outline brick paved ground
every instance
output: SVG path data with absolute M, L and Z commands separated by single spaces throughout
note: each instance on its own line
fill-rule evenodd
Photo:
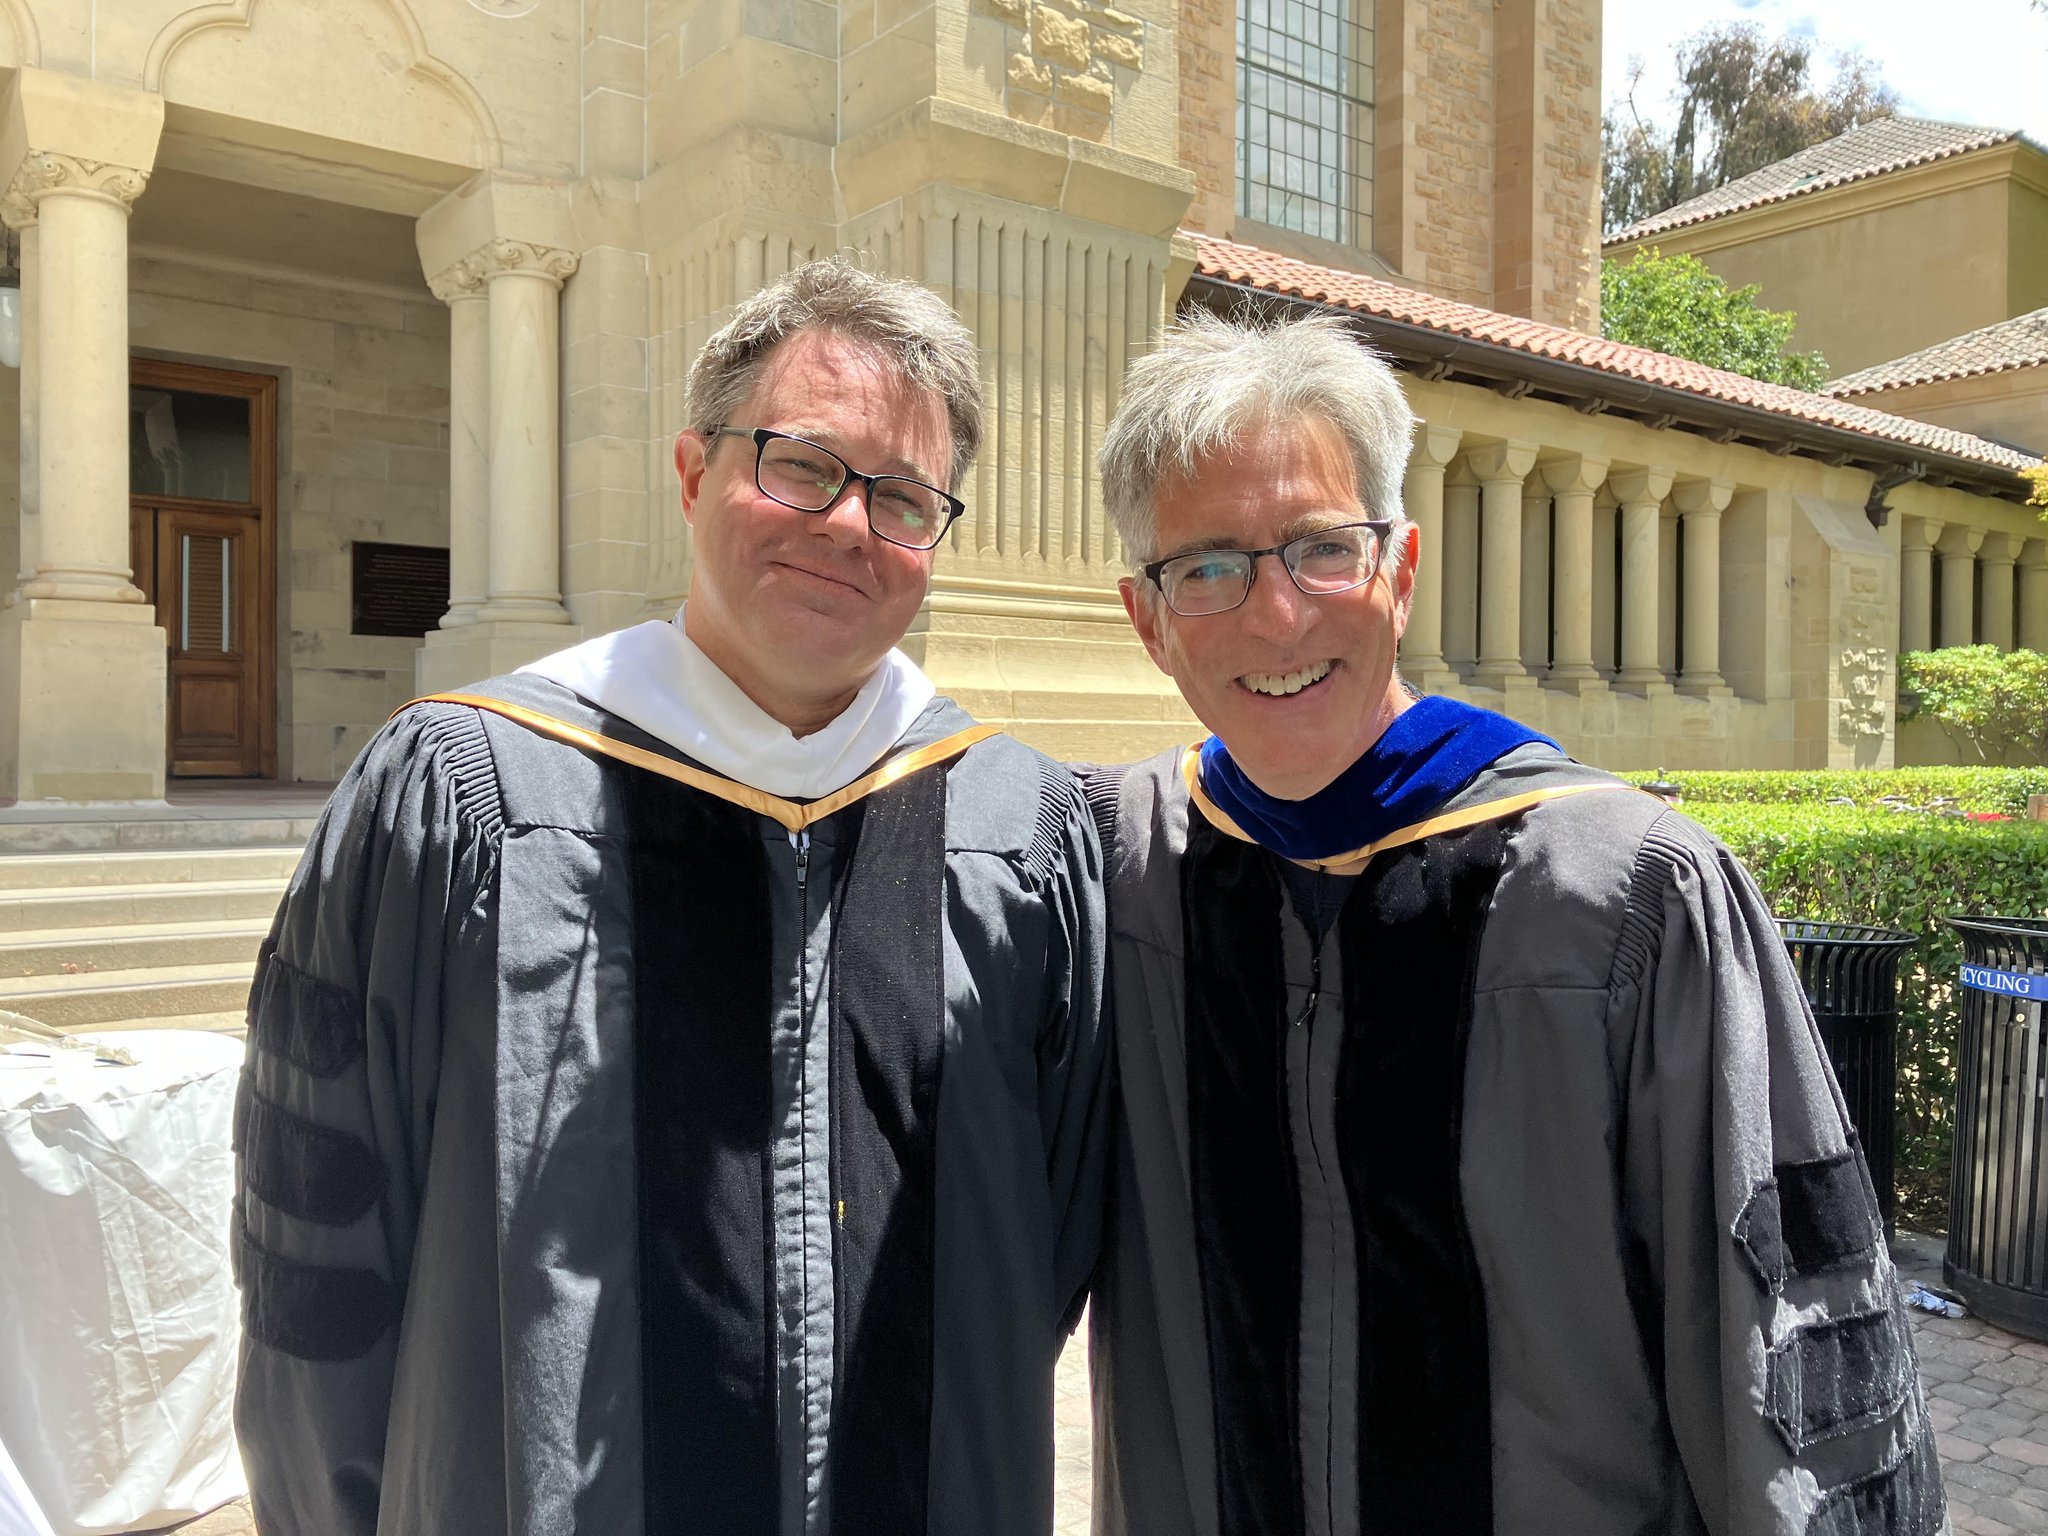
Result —
M 1975 1318 L 1952 1320 L 1915 1312 L 1911 1316 L 1945 1473 L 1955 1536 L 2004 1536 L 2018 1532 L 2048 1536 L 2048 1345 L 2020 1339 Z M 1090 1434 L 1085 1321 L 1060 1360 L 1055 1395 L 1055 1536 L 1088 1536 L 1090 1514 Z M 1895 1252 L 1903 1276 L 1939 1284 L 1941 1249 L 1937 1241 L 1903 1234 Z M 246 1506 L 239 1503 L 177 1529 L 177 1536 L 253 1536 Z

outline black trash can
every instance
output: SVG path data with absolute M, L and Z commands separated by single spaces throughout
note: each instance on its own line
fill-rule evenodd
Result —
M 1800 977 L 1863 1150 L 1880 1203 L 1887 1239 L 1893 1235 L 1895 1215 L 1895 1100 L 1898 1009 L 1896 970 L 1904 952 L 1919 941 L 1913 935 L 1876 926 L 1780 918 L 1778 927 Z
M 1978 1314 L 1999 1325 L 2038 1338 L 2048 1338 L 2048 1169 L 2044 1169 L 2044 1087 L 2048 1087 L 2041 1031 L 2043 999 L 2048 997 L 2048 920 L 2019 918 L 1949 918 L 1962 940 L 1965 955 L 1956 988 L 1962 1011 L 1956 1058 L 1956 1102 L 1948 1239 L 1943 1271 L 1949 1283 Z

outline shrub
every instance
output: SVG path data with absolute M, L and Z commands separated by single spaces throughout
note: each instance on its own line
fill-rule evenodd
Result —
M 1938 1230 L 1946 1226 L 1955 1048 L 1961 1001 L 1957 986 L 1961 941 L 1941 920 L 1950 915 L 2048 916 L 2048 828 L 2025 820 L 1988 822 L 1856 808 L 1699 802 L 1689 797 L 1685 809 L 1723 841 L 1753 873 L 1776 915 L 1880 925 L 1915 934 L 1922 940 L 1900 965 L 1897 1183 L 1901 1224 Z
M 1816 806 L 1846 798 L 1859 807 L 1876 808 L 1884 796 L 1894 796 L 1919 807 L 1940 799 L 1953 800 L 1961 811 L 2024 815 L 2029 794 L 2048 793 L 2048 767 L 1963 767 L 1921 767 L 1887 770 L 1760 771 L 1707 771 L 1674 773 L 1669 776 L 1680 785 L 1688 808 L 1703 804 L 1800 804 Z M 1621 775 L 1632 783 L 1646 784 L 1658 776 L 1650 772 L 1631 772 Z
M 2048 654 L 2029 650 L 2006 651 L 1989 644 L 1908 653 L 1900 659 L 1900 720 L 1927 717 L 1940 725 L 1948 736 L 1986 760 L 2003 759 L 2015 753 L 2032 762 L 2048 757 Z

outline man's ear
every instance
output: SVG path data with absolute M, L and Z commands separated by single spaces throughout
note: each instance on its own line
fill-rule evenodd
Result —
M 1162 626 L 1163 619 L 1162 606 L 1152 600 L 1150 584 L 1134 576 L 1126 576 L 1119 579 L 1118 588 L 1128 616 L 1148 654 L 1160 671 L 1169 676 L 1174 675 L 1164 659 Z
M 1394 550 L 1390 549 L 1385 563 L 1389 569 L 1395 624 L 1395 633 L 1397 640 L 1404 632 L 1411 608 L 1415 577 L 1419 561 L 1423 557 L 1419 526 L 1411 522 L 1399 531 L 1401 560 L 1393 560 Z
M 709 442 L 702 434 L 686 429 L 677 435 L 674 445 L 674 459 L 680 483 L 682 511 L 687 523 L 694 527 L 694 510 L 701 493 L 702 483 L 708 464 Z

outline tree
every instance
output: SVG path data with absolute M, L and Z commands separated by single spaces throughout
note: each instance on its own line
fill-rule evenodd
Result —
M 2048 762 L 2048 654 L 2025 650 L 2004 651 L 1987 644 L 1909 653 L 1900 658 L 1901 720 L 1924 716 L 1935 721 L 1956 743 L 1974 750 L 1981 760 L 2011 762 Z
M 1765 310 L 1757 301 L 1757 285 L 1732 290 L 1696 257 L 1689 254 L 1663 256 L 1655 249 L 1639 250 L 1629 262 L 1603 262 L 1601 278 L 1602 333 L 1605 337 L 1681 357 L 1760 380 L 1812 391 L 1829 377 L 1821 353 L 1786 351 L 1797 317 L 1793 312 Z
M 1670 132 L 1643 116 L 1635 100 L 1644 73 L 1641 59 L 1631 60 L 1627 94 L 1603 116 L 1604 216 L 1609 233 L 1866 123 L 1896 113 L 1898 95 L 1877 78 L 1874 66 L 1857 51 L 1837 55 L 1834 76 L 1824 90 L 1811 84 L 1812 44 L 1805 39 L 1787 38 L 1767 43 L 1755 23 L 1710 26 L 1677 45 L 1673 53 L 1679 79 L 1676 120 Z

